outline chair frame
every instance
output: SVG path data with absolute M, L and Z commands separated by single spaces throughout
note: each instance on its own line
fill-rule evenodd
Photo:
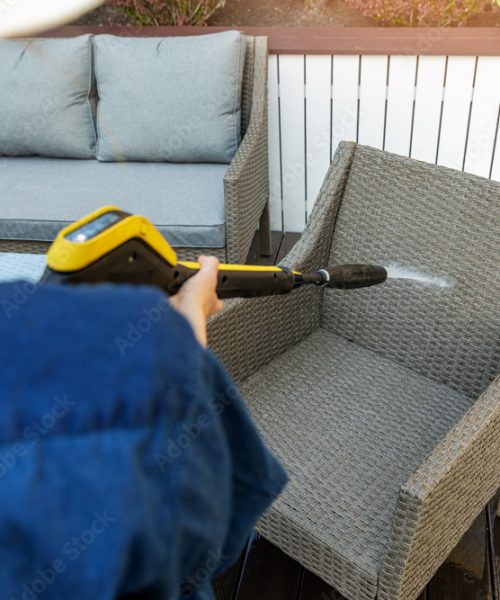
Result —
M 310 549 L 293 546 L 293 557 L 335 587 L 348 598 L 357 600 L 376 597 L 380 600 L 415 600 L 481 511 L 494 496 L 500 486 L 500 377 L 497 377 L 458 422 L 435 447 L 427 458 L 400 488 L 391 532 L 379 575 L 377 590 L 344 565 L 338 565 L 337 580 L 332 575 L 327 558 Z M 241 382 L 316 330 L 320 325 L 322 307 L 322 290 L 301 287 L 288 296 L 237 300 L 229 303 L 224 311 L 209 322 L 209 343 L 228 368 L 237 382 Z M 337 215 L 357 145 L 343 142 L 339 146 L 303 235 L 281 265 L 291 269 L 306 271 L 313 270 L 327 261 Z M 288 536 L 278 518 L 265 514 L 257 527 L 265 537 L 277 544 Z M 280 548 L 287 553 L 291 547 L 284 544 Z

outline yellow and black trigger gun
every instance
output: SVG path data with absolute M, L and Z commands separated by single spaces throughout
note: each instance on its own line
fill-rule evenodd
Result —
M 128 213 L 114 206 L 106 206 L 63 229 L 57 236 L 50 248 L 47 257 L 47 265 L 41 281 L 48 283 L 75 284 L 90 283 L 121 283 L 155 285 L 171 295 L 177 293 L 185 281 L 199 270 L 200 266 L 198 262 L 178 261 L 176 253 L 152 223 L 142 216 Z M 361 288 L 382 283 L 387 279 L 387 272 L 383 267 L 363 264 L 343 265 L 329 269 L 320 269 L 314 273 L 302 273 L 277 266 L 258 266 L 231 264 L 220 264 L 218 274 L 217 293 L 220 298 L 253 297 L 285 294 L 304 285 L 324 286 L 343 289 Z

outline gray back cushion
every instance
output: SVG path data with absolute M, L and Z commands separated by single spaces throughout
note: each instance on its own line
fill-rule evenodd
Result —
M 500 369 L 500 184 L 462 173 L 363 147 L 357 147 L 338 216 L 331 249 L 330 264 L 365 262 L 386 265 L 394 262 L 405 268 L 420 271 L 425 275 L 444 279 L 450 286 L 442 288 L 406 280 L 391 280 L 380 286 L 348 292 L 327 291 L 324 302 L 324 325 L 343 336 L 467 394 L 477 396 Z
M 7 41 L 0 41 L 0 154 L 12 156 L 39 155 L 49 157 L 90 158 L 95 156 L 96 134 L 90 98 L 92 94 L 92 56 L 91 35 L 65 39 L 42 39 Z
M 104 35 L 95 37 L 96 74 L 99 97 L 97 120 L 99 137 L 97 155 L 99 161 L 134 161 L 205 162 L 230 163 L 240 143 L 241 91 L 244 62 L 244 40 L 239 32 L 230 31 L 218 34 L 173 38 L 132 38 Z

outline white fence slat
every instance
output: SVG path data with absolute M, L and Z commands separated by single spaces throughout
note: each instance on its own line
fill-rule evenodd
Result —
M 268 77 L 269 99 L 268 136 L 269 164 L 270 202 L 271 229 L 275 230 L 283 230 L 282 213 L 281 170 L 280 141 L 279 114 L 278 81 L 278 59 L 277 55 L 269 55 Z
M 359 63 L 359 56 L 337 55 L 333 56 L 333 85 L 332 89 L 333 107 L 332 132 L 332 153 L 334 153 L 339 142 L 343 140 L 350 141 L 356 141 L 357 133 L 358 95 Z
M 442 56 L 421 56 L 419 59 L 412 139 L 411 156 L 417 159 L 433 163 L 435 162 L 436 157 L 441 109 L 446 58 Z
M 359 143 L 382 149 L 384 137 L 385 119 L 386 92 L 387 74 L 387 66 L 388 56 L 362 56 L 360 65 L 359 114 L 359 118 L 358 139 Z
M 390 59 L 387 98 L 387 108 L 385 142 L 385 150 L 409 157 L 410 150 L 411 128 L 415 90 L 416 56 L 391 56 Z
M 496 147 L 492 166 L 491 175 L 491 179 L 495 180 L 500 182 L 500 131 L 498 130 L 500 125 L 497 119 L 497 124 L 496 129 L 497 127 L 496 136 L 497 134 L 496 143 Z M 500 112 L 500 105 L 499 110 Z
M 306 153 L 307 175 L 307 214 L 310 215 L 319 191 L 324 179 L 330 163 L 331 125 L 331 92 L 332 56 L 311 55 L 306 57 Z
M 332 156 L 340 140 L 357 141 L 403 155 L 469 172 L 500 181 L 500 136 L 497 132 L 500 104 L 500 57 L 448 56 L 431 56 L 285 55 L 269 57 L 269 148 L 271 219 L 273 229 L 301 232 L 315 202 Z
M 481 176 L 488 177 L 490 172 L 498 111 L 500 100 L 500 57 L 479 57 L 476 74 L 471 115 L 464 170 Z
M 439 146 L 437 164 L 461 170 L 463 165 L 464 152 L 467 135 L 467 131 L 472 93 L 476 58 L 464 56 L 450 56 L 448 60 Z
M 305 134 L 304 111 L 304 57 L 299 55 L 281 55 L 279 64 L 280 82 L 280 94 L 282 147 L 282 179 L 283 195 L 286 200 L 284 208 L 284 227 L 285 231 L 301 232 L 305 225 L 305 214 L 306 210 L 305 201 Z

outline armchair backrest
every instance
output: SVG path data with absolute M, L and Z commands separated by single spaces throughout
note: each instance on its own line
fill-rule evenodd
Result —
M 500 369 L 500 184 L 484 179 L 361 146 L 356 146 L 335 226 L 328 263 L 363 262 L 386 265 L 393 263 L 429 276 L 443 279 L 447 287 L 419 283 L 411 280 L 393 279 L 380 286 L 348 292 L 325 290 L 323 309 L 323 326 L 354 342 L 374 350 L 410 368 L 472 396 L 477 396 Z

